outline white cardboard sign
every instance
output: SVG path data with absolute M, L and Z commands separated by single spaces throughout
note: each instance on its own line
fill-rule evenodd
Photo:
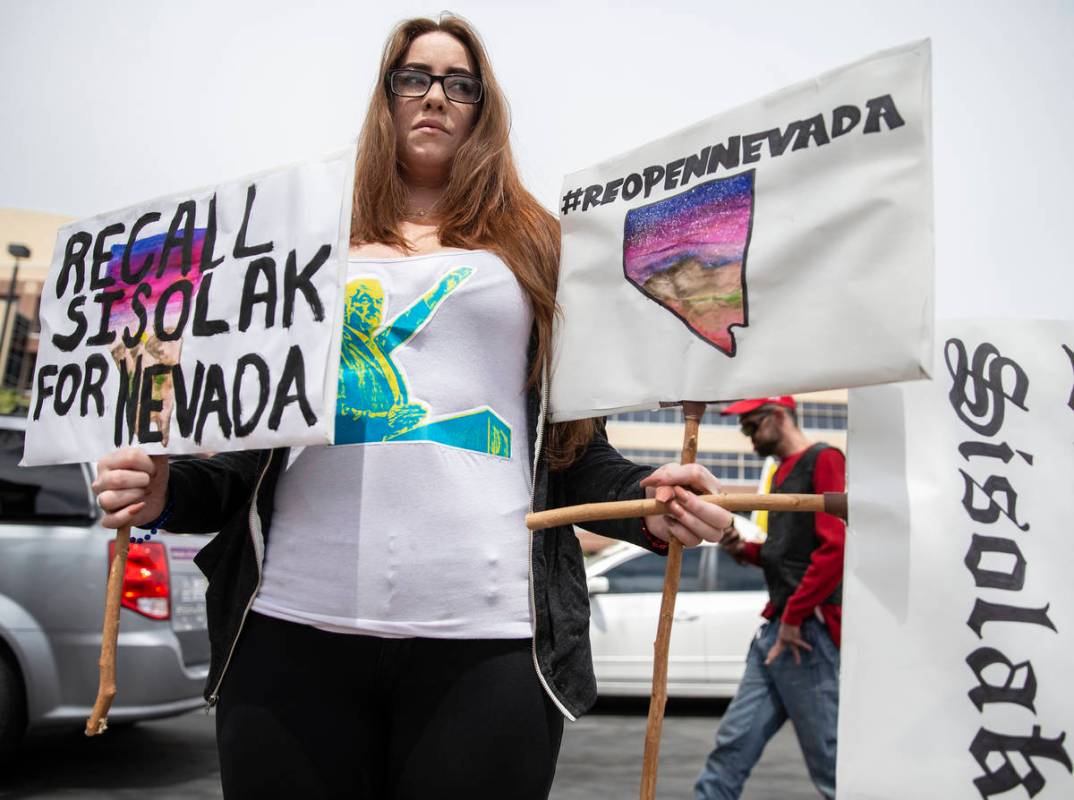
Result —
M 963 321 L 938 324 L 935 380 L 853 390 L 850 395 L 849 468 L 850 515 L 846 557 L 837 787 L 840 799 L 907 798 L 1074 797 L 1069 731 L 1074 727 L 1074 697 L 1069 682 L 1074 646 L 1074 539 L 1070 534 L 1074 510 L 1074 323 L 1067 321 Z
M 341 288 L 348 254 L 354 146 L 325 158 L 147 202 L 62 227 L 41 301 L 41 336 L 23 461 L 25 465 L 93 460 L 119 446 L 136 443 L 150 453 L 191 453 L 332 442 L 342 316 Z
M 558 302 L 564 313 L 556 332 L 550 401 L 553 420 L 568 420 L 686 400 L 707 401 L 908 380 L 928 375 L 931 346 L 933 274 L 930 45 L 925 41 L 883 52 L 722 114 L 565 178 L 560 210 L 563 245 Z

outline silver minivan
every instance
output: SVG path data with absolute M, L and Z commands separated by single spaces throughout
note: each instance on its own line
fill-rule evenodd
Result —
M 115 535 L 98 524 L 100 514 L 91 490 L 92 468 L 84 464 L 22 468 L 17 465 L 22 456 L 25 418 L 0 416 L 0 762 L 14 753 L 25 731 L 83 726 L 96 697 L 105 587 Z M 117 696 L 107 719 L 117 724 L 175 715 L 203 706 L 202 691 L 208 670 L 209 652 L 204 595 L 206 582 L 192 559 L 208 538 L 160 533 L 147 543 L 132 544 L 125 576 L 117 657 Z

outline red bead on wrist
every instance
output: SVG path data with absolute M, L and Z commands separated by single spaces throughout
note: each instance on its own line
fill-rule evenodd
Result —
M 641 520 L 641 531 L 652 548 L 661 552 L 668 550 L 668 543 L 654 536 L 648 528 L 644 516 Z

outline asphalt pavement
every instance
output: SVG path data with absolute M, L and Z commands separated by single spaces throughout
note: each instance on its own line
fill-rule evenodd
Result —
M 566 727 L 551 800 L 627 800 L 638 797 L 649 699 L 604 701 L 592 712 Z M 687 701 L 671 699 L 668 704 L 662 730 L 657 789 L 658 800 L 693 800 L 692 787 L 705 758 L 712 748 L 720 717 L 727 704 L 715 701 Z M 741 800 L 815 800 L 819 797 L 810 780 L 792 727 L 788 724 L 773 738 L 747 784 Z
M 30 738 L 17 762 L 0 773 L 0 798 L 77 798 L 81 800 L 142 800 L 149 795 L 156 800 L 215 800 L 221 797 L 213 718 L 201 711 L 175 718 L 109 730 L 104 736 L 88 739 L 79 732 L 54 733 Z M 551 800 L 615 800 L 637 798 L 646 722 L 646 702 L 601 703 L 593 713 L 567 726 Z M 657 798 L 690 800 L 692 783 L 711 744 L 724 704 L 671 701 L 663 729 Z M 748 783 L 743 800 L 812 800 L 818 796 L 810 784 L 793 731 L 788 726 L 775 737 Z

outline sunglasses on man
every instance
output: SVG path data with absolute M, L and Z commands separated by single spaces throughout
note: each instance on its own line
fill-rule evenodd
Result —
M 746 436 L 751 438 L 766 418 L 774 412 L 770 410 L 758 413 L 746 419 L 740 419 L 740 430 Z

